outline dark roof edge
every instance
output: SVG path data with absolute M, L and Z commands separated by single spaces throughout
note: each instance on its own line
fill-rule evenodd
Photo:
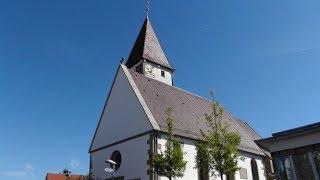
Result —
M 304 131 L 310 131 L 315 129 L 320 128 L 320 122 L 316 122 L 318 123 L 315 123 L 299 127 L 283 131 L 282 131 L 275 133 L 272 134 L 273 137 L 280 137 L 285 136 L 292 135 L 303 132 Z
M 262 138 L 260 134 L 253 128 L 252 127 L 247 121 L 242 120 L 238 118 L 235 118 L 245 123 L 259 138 Z

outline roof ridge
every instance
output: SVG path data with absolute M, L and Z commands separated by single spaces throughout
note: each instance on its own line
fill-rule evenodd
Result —
M 233 118 L 236 119 L 243 123 L 252 130 L 253 130 L 253 131 L 258 137 L 262 138 L 260 134 L 253 128 L 251 126 L 248 122 L 239 118 Z

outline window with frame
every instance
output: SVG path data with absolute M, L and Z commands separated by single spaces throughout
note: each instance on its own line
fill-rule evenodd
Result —
M 280 176 L 280 179 L 289 180 L 291 180 L 293 175 L 293 170 L 290 163 L 290 159 L 289 156 L 278 156 L 280 157 L 276 157 L 275 159 L 277 170 Z
M 239 173 L 240 175 L 240 179 L 248 179 L 247 170 L 246 168 L 240 168 Z
M 259 176 L 257 163 L 255 159 L 253 157 L 251 160 L 251 168 L 253 180 L 259 180 Z
M 164 77 L 165 77 L 165 71 L 161 70 L 161 76 Z

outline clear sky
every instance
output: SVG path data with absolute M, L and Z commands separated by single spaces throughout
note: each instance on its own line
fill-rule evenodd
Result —
M 44 179 L 45 172 L 61 172 L 65 167 L 76 173 L 87 173 L 89 157 L 88 149 L 106 97 L 121 57 L 127 57 L 144 19 L 145 13 L 145 0 L 53 0 L 1 0 L 0 7 L 0 179 L 35 180 Z M 176 86 L 208 98 L 209 89 L 214 89 L 218 98 L 233 115 L 247 121 L 263 137 L 269 136 L 274 132 L 315 122 L 320 119 L 320 4 L 320 0 L 270 0 L 266 1 L 248 0 L 192 0 L 152 0 L 151 5 L 151 19 L 167 56 L 175 68 L 174 81 Z

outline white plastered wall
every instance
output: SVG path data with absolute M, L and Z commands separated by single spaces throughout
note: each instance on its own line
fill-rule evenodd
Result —
M 260 180 L 266 180 L 266 174 L 264 164 L 261 156 L 251 154 L 243 152 L 241 152 L 240 155 L 242 158 L 238 160 L 238 167 L 246 168 L 247 172 L 248 180 L 252 180 L 253 179 L 252 177 L 251 164 L 251 160 L 253 157 L 256 161 L 258 169 L 259 179 Z M 237 179 L 241 180 L 240 177 L 239 171 L 237 171 L 235 175 L 236 179 Z
M 142 133 L 152 130 L 153 128 L 136 94 L 131 85 L 127 76 L 125 72 L 126 67 L 120 66 L 117 74 L 115 78 L 113 86 L 110 92 L 110 94 L 99 125 L 95 136 L 93 142 L 91 150 L 94 150 L 105 146 L 124 139 L 129 138 Z
M 146 143 L 149 139 L 149 134 L 145 135 L 141 136 L 122 143 L 117 144 L 113 146 L 102 149 L 91 154 L 92 169 L 91 171 L 93 175 L 94 180 L 104 180 L 111 177 L 111 174 L 104 171 L 104 168 L 109 167 L 105 162 L 106 159 L 110 159 L 112 152 L 118 150 L 121 154 L 122 159 L 121 164 L 119 168 L 115 174 L 116 177 L 120 176 L 124 176 L 124 180 L 130 179 L 134 179 L 139 178 L 142 180 L 148 180 L 150 176 L 146 174 L 149 167 L 147 164 L 147 161 L 149 158 L 148 154 L 149 144 Z
M 183 147 L 184 156 L 184 160 L 188 161 L 187 162 L 185 173 L 184 172 L 184 177 L 180 178 L 176 178 L 176 180 L 198 180 L 198 170 L 194 167 L 196 167 L 195 159 L 196 155 L 196 150 L 194 142 L 194 140 L 183 138 L 181 140 L 183 143 L 182 147 Z M 255 158 L 257 163 L 259 174 L 259 180 L 266 180 L 265 173 L 264 165 L 261 156 L 250 154 L 251 153 L 240 152 L 240 156 L 244 160 L 239 160 L 238 163 L 238 167 L 246 168 L 248 180 L 252 180 L 251 163 L 251 158 Z M 161 135 L 161 136 L 158 140 L 158 144 L 159 144 L 162 151 L 165 149 L 166 137 L 165 135 Z M 235 180 L 241 180 L 239 172 L 236 172 L 235 176 Z M 220 177 L 210 177 L 210 179 L 220 180 Z M 160 177 L 159 180 L 168 180 L 168 178 L 164 177 Z M 226 179 L 226 176 L 224 176 L 224 180 Z
M 163 82 L 167 84 L 172 85 L 172 77 L 171 73 L 163 69 L 156 67 L 155 68 L 155 79 L 159 81 Z M 162 77 L 161 75 L 161 71 L 162 69 L 165 73 L 165 77 Z
M 154 79 L 160 81 L 169 85 L 172 85 L 172 74 L 167 70 L 158 66 L 156 66 L 152 64 L 145 62 L 144 63 L 145 68 L 147 66 L 152 66 L 153 68 L 153 73 L 150 74 L 150 75 L 147 73 L 145 73 L 146 76 Z M 161 76 L 161 71 L 164 71 L 165 73 L 165 77 Z

